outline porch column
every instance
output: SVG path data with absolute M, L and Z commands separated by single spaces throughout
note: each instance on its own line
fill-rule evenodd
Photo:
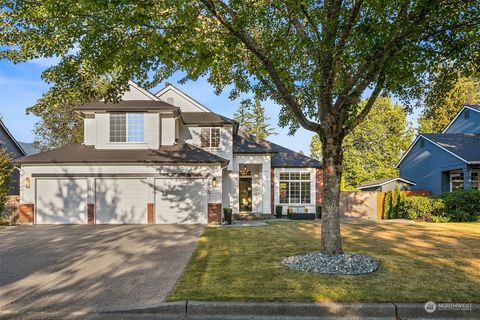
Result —
M 262 208 L 263 214 L 270 214 L 272 213 L 271 202 L 271 170 L 270 157 L 264 157 L 264 160 L 262 166 Z

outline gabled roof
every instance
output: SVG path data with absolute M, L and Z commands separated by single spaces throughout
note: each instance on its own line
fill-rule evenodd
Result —
M 128 84 L 134 89 L 141 93 L 146 97 L 154 101 L 159 101 L 160 99 L 149 91 L 141 87 L 133 81 L 129 79 Z
M 219 163 L 225 166 L 230 161 L 187 143 L 182 142 L 175 145 L 167 146 L 163 146 L 156 150 L 146 149 L 96 149 L 92 146 L 86 146 L 82 144 L 75 144 L 30 156 L 23 157 L 16 160 L 17 164 L 66 163 L 167 163 L 171 164 L 186 163 Z
M 416 184 L 414 182 L 403 178 L 397 177 L 395 178 L 389 178 L 376 180 L 365 183 L 359 186 L 358 189 L 362 189 L 366 188 L 377 187 L 382 186 L 389 183 L 395 181 L 399 181 L 408 184 L 412 185 L 412 186 Z
M 465 104 L 457 114 L 447 126 L 442 132 L 443 133 L 445 133 L 456 120 L 464 110 L 465 109 L 469 109 L 480 113 L 480 105 L 469 105 Z
M 123 100 L 116 103 L 99 101 L 97 102 L 90 103 L 75 107 L 74 109 L 78 111 L 136 111 L 145 110 L 168 111 L 177 111 L 180 109 L 166 102 L 159 100 L 155 101 L 151 100 Z
M 249 134 L 242 130 L 239 130 L 237 135 L 234 136 L 234 142 L 233 149 L 234 153 L 272 153 L 271 164 L 272 167 L 320 167 L 322 166 L 321 162 L 312 158 L 278 145 L 267 140 L 259 138 L 253 135 Z
M 27 154 L 23 148 L 20 144 L 13 136 L 6 126 L 5 125 L 1 119 L 0 120 L 0 127 L 4 130 L 7 135 L 23 154 L 23 155 L 27 155 Z
M 423 137 L 431 141 L 435 144 L 443 148 L 464 160 L 466 162 L 480 162 L 480 135 L 470 134 L 422 134 Z
M 41 152 L 40 150 L 35 147 L 34 147 L 33 143 L 29 143 L 23 142 L 18 141 L 18 142 L 22 147 L 25 151 L 27 156 L 28 155 L 33 155 Z
M 190 125 L 194 124 L 199 125 L 211 125 L 232 124 L 236 124 L 236 121 L 212 112 L 182 112 L 181 117 L 183 121 L 186 125 Z
M 441 134 L 420 134 L 411 145 L 409 148 L 398 162 L 396 166 L 398 168 L 400 165 L 420 139 L 424 139 L 430 142 L 434 145 L 438 147 L 462 161 L 466 163 L 480 163 L 480 135 L 470 134 L 447 134 L 443 133 Z
M 173 91 L 197 107 L 204 112 L 212 112 L 208 108 L 190 96 L 174 86 L 170 83 L 166 83 L 164 88 L 163 88 L 156 93 L 155 94 L 158 100 L 165 92 L 171 90 Z

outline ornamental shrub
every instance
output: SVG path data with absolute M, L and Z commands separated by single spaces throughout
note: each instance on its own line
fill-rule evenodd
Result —
M 445 205 L 442 199 L 435 198 L 431 198 L 416 196 L 406 197 L 402 202 L 399 207 L 399 214 L 403 217 L 413 220 L 428 221 L 435 221 L 433 217 L 436 216 L 443 216 L 445 212 Z
M 444 193 L 441 195 L 434 198 L 441 199 L 445 204 L 445 212 L 441 216 L 447 217 L 450 221 L 457 222 L 480 221 L 480 190 L 471 189 L 469 190 L 456 190 L 452 192 Z

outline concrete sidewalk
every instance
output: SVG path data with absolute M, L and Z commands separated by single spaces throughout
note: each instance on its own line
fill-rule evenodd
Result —
M 231 320 L 242 319 L 266 319 L 270 320 L 277 319 L 289 320 L 324 319 L 473 319 L 480 319 L 480 304 L 437 304 L 427 312 L 424 303 L 306 303 L 284 302 L 221 302 L 179 301 L 148 306 L 139 309 L 117 310 L 99 310 L 86 313 L 36 313 L 25 314 L 17 313 L 0 313 L 0 319 L 62 319 L 66 317 L 70 319 L 210 319 L 227 319 Z

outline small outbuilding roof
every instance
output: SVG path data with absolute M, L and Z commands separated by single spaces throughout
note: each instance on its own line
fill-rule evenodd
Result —
M 415 183 L 413 181 L 398 177 L 394 177 L 396 178 L 389 178 L 376 180 L 365 183 L 359 186 L 358 189 L 363 189 L 382 186 L 391 182 L 397 181 L 405 183 L 413 186 Z
M 171 146 L 163 146 L 156 150 L 146 149 L 128 149 L 124 150 L 114 149 L 96 149 L 92 146 L 87 146 L 80 144 L 74 144 L 65 147 L 44 152 L 35 155 L 23 157 L 16 160 L 16 163 L 21 164 L 61 163 L 162 163 L 220 163 L 224 165 L 228 164 L 228 160 L 187 143 L 182 142 Z

